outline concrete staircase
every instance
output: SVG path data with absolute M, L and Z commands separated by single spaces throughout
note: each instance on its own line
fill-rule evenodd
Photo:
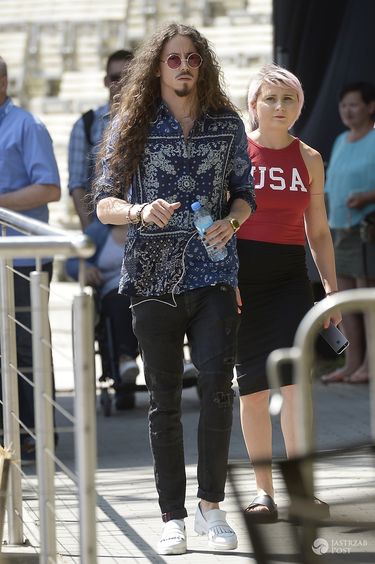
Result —
M 127 8 L 128 0 L 87 0 L 1 0 L 0 5 L 0 21 L 1 25 L 12 23 L 47 22 L 80 21 L 84 22 L 91 21 L 99 21 L 103 19 L 116 19 L 120 20 L 125 17 Z

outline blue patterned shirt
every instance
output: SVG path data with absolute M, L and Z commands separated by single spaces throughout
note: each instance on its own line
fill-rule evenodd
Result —
M 195 123 L 187 139 L 185 139 L 180 125 L 162 102 L 155 120 L 151 125 L 143 156 L 133 180 L 130 192 L 127 198 L 132 203 L 147 203 L 161 197 L 170 203 L 181 202 L 181 207 L 177 209 L 164 230 L 153 224 L 143 227 L 130 224 L 124 255 L 119 292 L 134 296 L 159 296 L 172 293 L 176 294 L 219 283 L 225 283 L 235 287 L 237 283 L 238 261 L 234 236 L 227 245 L 228 255 L 223 261 L 215 262 L 210 260 L 201 240 L 197 238 L 190 205 L 197 200 L 210 211 L 214 221 L 226 216 L 233 200 L 239 198 L 248 202 L 252 209 L 256 209 L 251 171 L 251 164 L 247 151 L 247 139 L 241 118 L 234 112 L 227 110 L 203 114 Z M 116 120 L 111 126 L 113 132 L 106 156 L 102 162 L 102 172 L 98 180 L 101 190 L 96 200 L 110 196 L 112 183 L 109 159 L 116 134 Z

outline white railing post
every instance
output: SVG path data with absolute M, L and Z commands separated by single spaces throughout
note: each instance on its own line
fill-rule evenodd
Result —
M 375 288 L 360 288 L 338 292 L 322 300 L 306 313 L 296 331 L 293 347 L 272 351 L 267 360 L 267 373 L 270 379 L 272 388 L 277 388 L 280 384 L 280 378 L 279 369 L 282 363 L 293 360 L 295 369 L 295 382 L 298 386 L 298 392 L 296 428 L 298 443 L 298 454 L 302 456 L 312 452 L 314 448 L 314 439 L 312 421 L 311 398 L 311 371 L 314 358 L 314 344 L 316 336 L 322 326 L 324 317 L 335 308 L 339 308 L 342 313 L 351 312 L 363 312 L 369 317 L 368 327 L 369 337 L 368 341 L 369 373 L 374 375 L 375 369 L 375 349 L 373 345 L 375 337 Z M 371 428 L 373 440 L 375 444 L 375 380 L 371 377 L 370 386 Z M 275 391 L 271 400 L 271 407 L 276 405 L 276 411 L 280 410 L 281 404 L 279 392 Z
M 40 564 L 48 564 L 56 561 L 56 526 L 55 511 L 54 462 L 52 455 L 54 454 L 54 428 L 53 407 L 49 398 L 53 397 L 51 350 L 49 344 L 51 340 L 48 311 L 48 272 L 35 271 L 30 274 L 32 329 L 33 369 L 35 417 L 37 465 L 39 492 L 40 536 Z
M 96 392 L 95 381 L 94 354 L 94 309 L 92 296 L 83 293 L 74 297 L 73 306 L 73 346 L 75 385 L 76 394 L 75 399 L 76 437 L 75 445 L 78 475 L 80 510 L 80 564 L 95 564 L 96 560 L 96 496 L 95 481 L 96 459 L 96 427 L 95 396 Z
M 314 441 L 312 404 L 311 383 L 311 373 L 314 356 L 314 344 L 316 336 L 322 325 L 324 317 L 335 308 L 340 308 L 342 313 L 350 311 L 363 312 L 369 317 L 368 332 L 369 373 L 373 376 L 375 372 L 375 348 L 372 343 L 375 336 L 375 288 L 361 288 L 336 293 L 317 303 L 302 319 L 296 331 L 293 347 L 286 349 L 279 349 L 272 352 L 267 359 L 267 370 L 273 388 L 280 384 L 280 374 L 278 369 L 283 362 L 291 359 L 294 363 L 295 384 L 298 384 L 297 389 L 296 413 L 297 455 L 302 457 L 300 468 L 306 492 L 312 500 L 314 492 L 314 474 L 312 454 L 315 446 Z M 303 554 L 307 555 L 306 562 L 317 563 L 319 558 L 311 552 L 312 543 L 317 536 L 317 527 L 315 523 L 307 521 L 301 531 L 301 545 Z M 371 377 L 370 389 L 371 429 L 373 442 L 375 442 L 375 380 Z M 274 392 L 271 401 L 270 410 L 279 411 L 281 405 L 279 392 Z
M 11 260 L 0 258 L 0 285 L 1 307 L 1 368 L 3 412 L 4 446 L 12 450 L 12 459 L 20 462 L 20 443 L 18 393 L 17 359 L 16 346 L 14 287 L 14 279 Z M 7 511 L 9 543 L 13 545 L 23 545 L 22 502 L 22 490 L 21 477 L 16 465 L 12 463 L 10 470 L 7 501 Z
M 312 451 L 314 447 L 313 430 L 311 426 L 306 427 L 304 423 L 304 414 L 309 408 L 310 397 L 307 393 L 313 358 L 313 343 L 318 332 L 321 328 L 324 316 L 335 308 L 339 308 L 342 313 L 351 312 L 362 312 L 369 316 L 369 331 L 373 339 L 375 331 L 374 325 L 375 305 L 375 288 L 359 288 L 338 292 L 318 302 L 305 316 L 298 327 L 295 337 L 294 346 L 301 351 L 301 362 L 300 369 L 296 374 L 296 381 L 300 386 L 299 400 L 300 399 L 297 423 L 300 431 L 299 440 L 300 455 Z M 373 439 L 375 440 L 375 387 L 372 381 L 370 390 L 371 426 Z M 370 340 L 368 349 L 369 359 L 369 370 L 371 375 L 375 367 L 375 352 Z
M 42 258 L 51 256 L 78 257 L 82 260 L 94 254 L 95 246 L 86 235 L 73 235 L 44 223 L 0 207 L 0 219 L 3 235 L 0 239 L 0 299 L 2 387 L 4 410 L 4 445 L 12 449 L 14 458 L 17 462 L 21 460 L 19 430 L 18 385 L 13 274 L 10 268 L 14 257 L 32 257 L 40 268 Z M 40 498 L 40 538 L 41 550 L 40 563 L 56 563 L 56 529 L 54 485 L 55 462 L 60 463 L 54 454 L 54 425 L 52 404 L 58 408 L 53 399 L 52 380 L 51 339 L 48 316 L 48 278 L 45 273 L 35 272 L 31 274 L 33 363 L 38 483 Z M 81 295 L 76 298 L 73 311 L 75 332 L 74 341 L 76 354 L 74 361 L 76 380 L 75 424 L 77 470 L 79 476 L 70 476 L 78 485 L 80 521 L 81 564 L 96 564 L 96 506 L 95 475 L 96 461 L 94 347 L 93 307 L 91 297 Z M 8 513 L 9 544 L 23 544 L 22 497 L 22 473 L 17 464 L 11 464 L 7 509 Z M 26 236 L 7 235 L 6 226 L 13 228 Z M 65 473 L 70 473 L 67 467 Z

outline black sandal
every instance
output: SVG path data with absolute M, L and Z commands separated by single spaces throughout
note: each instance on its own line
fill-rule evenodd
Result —
M 277 506 L 271 496 L 267 494 L 260 494 L 255 497 L 248 507 L 244 510 L 245 514 L 245 518 L 250 520 L 255 523 L 275 523 L 278 519 L 278 511 Z M 268 510 L 262 511 L 252 511 L 252 509 L 260 506 L 264 507 Z

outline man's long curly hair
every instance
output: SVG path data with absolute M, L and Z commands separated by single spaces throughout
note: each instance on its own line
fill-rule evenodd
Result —
M 155 120 L 157 111 L 161 101 L 160 78 L 156 76 L 159 68 L 161 54 L 165 43 L 177 35 L 186 36 L 192 40 L 196 50 L 202 56 L 202 64 L 199 70 L 197 85 L 197 100 L 198 112 L 203 113 L 209 110 L 216 111 L 222 109 L 237 110 L 224 92 L 222 85 L 222 75 L 216 55 L 205 38 L 193 27 L 173 23 L 161 28 L 145 43 L 140 47 L 122 79 L 121 92 L 115 100 L 112 106 L 112 120 L 116 118 L 116 131 L 118 126 L 118 133 L 110 159 L 109 163 L 113 185 L 110 195 L 121 198 L 125 198 L 142 156 L 147 139 L 151 122 Z M 100 167 L 100 159 L 104 157 L 111 134 L 111 127 L 109 127 L 99 154 L 98 167 Z M 93 191 L 100 191 L 99 185 Z

